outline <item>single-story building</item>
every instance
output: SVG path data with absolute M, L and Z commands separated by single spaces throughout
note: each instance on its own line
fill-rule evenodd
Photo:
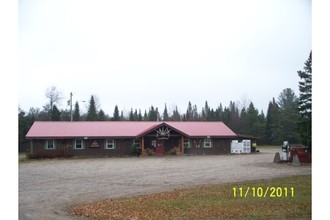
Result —
M 167 155 L 171 154 L 182 155 L 225 154 L 230 153 L 230 141 L 240 139 L 237 135 L 222 122 L 176 122 L 168 121 L 162 122 L 156 121 L 152 122 L 140 121 L 85 121 L 73 122 L 35 121 L 26 136 L 30 141 L 30 157 L 68 157 L 75 156 L 98 157 L 125 156 L 127 155 L 138 154 L 145 156 L 150 155 Z

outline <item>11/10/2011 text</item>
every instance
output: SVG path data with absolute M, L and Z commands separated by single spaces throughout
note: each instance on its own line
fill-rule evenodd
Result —
M 234 199 L 235 198 L 246 198 L 250 196 L 254 198 L 264 198 L 266 197 L 275 198 L 294 197 L 295 191 L 294 192 L 294 187 L 232 187 Z

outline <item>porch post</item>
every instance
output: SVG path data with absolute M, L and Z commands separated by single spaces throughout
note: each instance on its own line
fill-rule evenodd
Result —
M 144 137 L 142 137 L 141 140 L 142 144 L 141 142 L 141 155 L 144 156 L 144 150 L 145 152 L 144 145 Z
M 184 138 L 185 137 L 181 136 L 181 150 L 183 156 L 184 154 Z
M 31 139 L 30 142 L 30 154 L 33 155 L 33 139 Z

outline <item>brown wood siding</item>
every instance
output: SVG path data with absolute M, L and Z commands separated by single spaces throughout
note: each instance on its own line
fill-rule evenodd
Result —
M 123 156 L 127 156 L 131 155 L 131 148 L 133 139 L 115 139 L 115 149 L 105 149 L 105 139 L 92 139 L 84 140 L 84 149 L 74 149 L 74 139 L 56 139 L 55 142 L 56 149 L 45 149 L 46 140 L 32 140 L 33 146 L 33 151 L 30 156 L 33 158 L 41 158 L 64 157 L 72 157 L 76 156 L 81 157 L 106 157 Z
M 56 149 L 45 149 L 46 140 L 32 140 L 33 146 L 33 152 L 31 155 L 32 158 L 41 158 L 64 157 L 107 157 L 130 156 L 132 155 L 132 149 L 131 149 L 134 139 L 115 139 L 115 149 L 105 149 L 105 139 L 92 139 L 84 140 L 84 149 L 74 149 L 74 139 L 55 139 Z M 231 139 L 212 138 L 212 148 L 204 148 L 204 138 L 190 138 L 190 148 L 184 148 L 184 154 L 189 155 L 211 155 L 226 154 L 230 153 L 230 147 Z M 179 148 L 181 145 L 180 141 L 182 137 L 178 136 L 174 136 L 164 141 L 165 154 L 169 154 L 174 147 Z M 145 148 L 155 149 L 151 145 L 152 140 L 156 140 L 156 137 L 145 137 L 144 142 Z
M 212 147 L 208 148 L 204 148 L 204 138 L 191 138 L 190 141 L 190 148 L 185 148 L 185 152 L 183 152 L 187 155 L 211 155 L 226 154 L 230 153 L 230 147 L 231 139 L 229 139 L 211 138 L 212 143 Z

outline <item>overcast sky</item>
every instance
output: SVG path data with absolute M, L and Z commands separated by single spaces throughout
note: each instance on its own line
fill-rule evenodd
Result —
M 181 113 L 185 111 L 189 101 L 201 110 L 206 100 L 211 108 L 216 108 L 221 102 L 223 106 L 228 106 L 230 101 L 241 102 L 251 100 L 258 109 L 266 114 L 269 101 L 274 97 L 277 98 L 283 89 L 290 88 L 299 96 L 297 70 L 302 70 L 312 48 L 311 13 L 311 0 L 278 0 L 178 1 L 106 1 L 92 0 L 88 1 L 76 0 L 19 0 L 19 106 L 26 111 L 31 107 L 41 107 L 46 104 L 45 90 L 51 86 L 55 86 L 62 91 L 65 97 L 60 108 L 68 108 L 66 101 L 73 92 L 73 101 L 82 100 L 89 101 L 91 95 L 95 95 L 101 107 L 107 114 L 111 115 L 116 104 L 120 110 L 128 111 L 133 107 L 143 111 L 153 105 L 162 112 L 166 103 L 171 112 L 176 104 Z M 81 110 L 86 112 L 87 103 L 80 103 Z

